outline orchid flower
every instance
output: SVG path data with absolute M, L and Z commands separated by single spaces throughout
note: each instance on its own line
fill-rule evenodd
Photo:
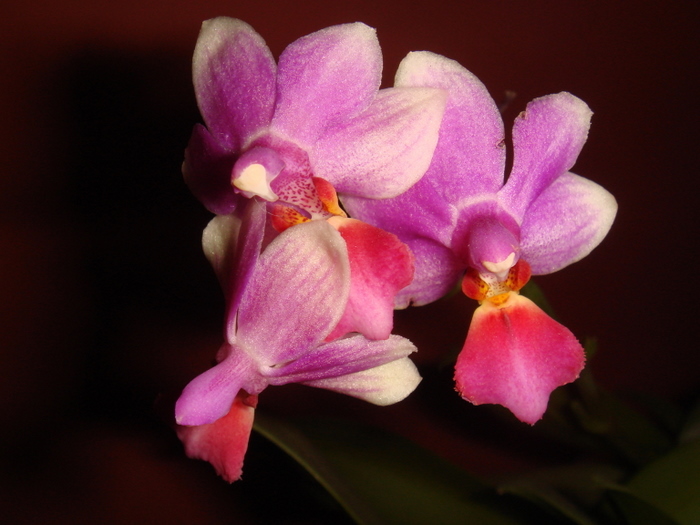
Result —
M 373 339 L 385 339 L 391 334 L 394 295 L 411 281 L 413 268 L 412 255 L 395 236 L 347 217 L 338 202 L 338 194 L 387 199 L 402 193 L 415 183 L 427 169 L 435 147 L 447 94 L 441 89 L 405 86 L 380 90 L 382 56 L 374 29 L 360 23 L 333 26 L 299 39 L 285 49 L 277 65 L 262 38 L 250 26 L 239 20 L 222 17 L 204 22 L 193 56 L 193 82 L 198 103 L 205 125 L 196 125 L 185 154 L 183 173 L 188 186 L 209 210 L 218 215 L 241 213 L 251 198 L 266 207 L 276 232 L 309 220 L 326 219 L 346 238 L 352 273 L 351 296 L 345 313 L 333 335 L 337 337 L 349 331 L 358 331 Z M 229 320 L 235 313 L 236 304 L 229 304 Z
M 396 234 L 413 252 L 417 261 L 414 282 L 396 295 L 396 307 L 431 303 L 451 289 L 465 272 L 462 288 L 467 295 L 480 301 L 455 368 L 456 389 L 473 404 L 491 403 L 504 405 L 522 421 L 534 424 L 544 413 L 552 390 L 576 379 L 584 365 L 584 350 L 570 331 L 550 318 L 531 301 L 517 293 L 531 275 L 549 274 L 583 258 L 602 241 L 612 224 L 618 206 L 612 195 L 595 183 L 569 172 L 586 140 L 592 113 L 585 103 L 571 94 L 561 93 L 534 99 L 517 119 L 513 128 L 513 167 L 504 184 L 505 146 L 503 123 L 498 110 L 481 81 L 456 62 L 428 52 L 411 53 L 401 62 L 394 85 L 439 88 L 449 91 L 447 105 L 432 163 L 424 177 L 408 191 L 388 201 L 349 196 L 343 202 L 350 215 Z
M 342 337 L 333 337 L 333 333 L 345 312 L 352 284 L 347 244 L 338 230 L 326 221 L 311 221 L 286 230 L 274 239 L 260 254 L 242 286 L 236 288 L 239 297 L 235 316 L 229 323 L 226 340 L 217 354 L 218 364 L 197 377 L 186 386 L 176 404 L 176 420 L 179 425 L 178 434 L 185 444 L 187 455 L 210 461 L 224 478 L 231 481 L 239 478 L 258 396 L 267 386 L 297 383 L 323 388 L 354 396 L 379 405 L 388 405 L 401 400 L 414 390 L 421 379 L 409 356 L 416 349 L 408 339 L 393 335 L 383 340 L 370 340 L 360 334 L 346 334 Z M 241 255 L 256 249 L 259 238 L 248 225 L 260 219 L 254 213 L 243 221 L 234 214 L 214 218 L 203 235 L 204 248 L 222 280 Z

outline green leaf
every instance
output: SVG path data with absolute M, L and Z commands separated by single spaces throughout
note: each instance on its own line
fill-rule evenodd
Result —
M 616 521 L 630 525 L 679 525 L 679 523 L 666 514 L 647 502 L 626 490 L 610 489 L 607 494 L 610 503 L 616 516 L 623 519 Z
M 630 482 L 627 486 L 634 494 L 667 513 L 681 524 L 688 525 L 696 525 L 700 523 L 700 439 L 683 444 L 664 456 L 651 463 L 639 472 Z
M 529 523 L 542 523 L 543 513 L 528 503 L 509 496 L 502 496 L 455 467 L 405 439 L 373 428 L 342 422 L 297 422 L 293 425 L 256 413 L 256 430 L 289 453 L 328 490 L 359 524 L 381 524 L 422 525 L 427 523 L 454 524 L 473 523 L 483 525 L 513 525 Z
M 597 521 L 590 513 L 604 491 L 601 481 L 613 484 L 623 476 L 619 468 L 604 464 L 587 461 L 583 462 L 547 468 L 529 472 L 499 485 L 499 492 L 515 494 L 532 501 L 550 512 L 578 525 L 597 525 Z

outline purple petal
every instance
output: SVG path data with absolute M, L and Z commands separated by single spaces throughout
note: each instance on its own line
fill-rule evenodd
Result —
M 222 146 L 233 152 L 240 150 L 248 139 L 270 123 L 273 114 L 276 86 L 276 66 L 273 58 L 263 39 L 247 24 L 239 20 L 225 17 L 219 17 L 204 22 L 195 49 L 193 60 L 193 80 L 199 108 L 206 125 Z
M 176 403 L 175 410 L 176 422 L 181 425 L 193 426 L 212 423 L 228 413 L 235 398 L 241 388 L 245 390 L 250 394 L 257 394 L 265 388 L 266 384 L 257 371 L 255 362 L 244 352 L 239 348 L 229 348 L 221 350 L 228 351 L 228 357 L 215 366 L 193 379 L 184 389 Z
M 503 183 L 505 163 L 504 134 L 503 123 L 496 105 L 483 84 L 472 74 L 458 63 L 439 55 L 428 52 L 412 52 L 401 63 L 397 72 L 395 85 L 439 88 L 448 91 L 447 105 L 440 130 L 439 140 L 429 172 L 424 176 L 433 182 L 446 202 L 456 204 L 467 197 L 498 191 Z
M 371 369 L 343 376 L 338 377 L 305 382 L 305 385 L 329 390 L 355 397 L 380 406 L 387 406 L 403 400 L 417 387 L 421 380 L 419 373 L 414 364 L 409 358 L 403 358 Z
M 405 191 L 419 180 L 428 168 L 438 139 L 438 132 L 444 109 L 445 93 L 440 90 L 417 88 L 392 88 L 380 91 L 368 109 L 347 124 L 339 126 L 322 137 L 310 152 L 310 158 L 315 174 L 330 181 L 338 192 L 374 198 L 390 198 Z
M 272 369 L 265 375 L 270 384 L 276 385 L 297 382 L 304 382 L 343 376 L 377 367 L 407 356 L 416 351 L 416 347 L 408 340 L 402 337 L 393 335 L 383 340 L 370 340 L 359 334 L 320 345 L 312 351 L 283 366 Z
M 237 342 L 248 350 L 264 366 L 276 366 L 297 358 L 324 340 L 338 322 L 345 308 L 349 292 L 350 274 L 347 248 L 339 233 L 325 221 L 311 221 L 288 228 L 269 244 L 258 260 L 255 271 L 241 302 L 238 320 Z
M 361 23 L 354 23 L 330 27 L 301 38 L 287 47 L 280 57 L 279 64 L 277 102 L 272 127 L 282 135 L 308 147 L 329 127 L 345 121 L 366 108 L 375 96 L 381 80 L 382 57 L 375 30 Z
M 606 190 L 594 182 L 571 173 L 567 173 L 542 192 L 528 209 L 521 226 L 521 243 L 522 257 L 530 264 L 533 274 L 545 274 L 554 272 L 585 257 L 601 242 L 608 232 L 616 215 L 617 204 L 613 196 Z
M 399 196 L 389 199 L 377 199 L 357 197 L 346 195 L 341 196 L 342 204 L 350 216 L 395 234 L 403 241 L 420 236 L 431 238 L 439 242 L 448 242 L 452 235 L 455 221 L 455 210 L 442 199 L 438 189 L 429 181 L 423 178 L 411 188 Z
M 231 174 L 235 160 L 234 156 L 223 148 L 204 126 L 197 124 L 193 130 L 188 146 L 185 151 L 185 160 L 183 164 L 183 175 L 186 183 L 195 197 L 203 203 L 208 210 L 215 214 L 224 215 L 230 213 L 239 205 L 243 197 L 235 192 L 231 184 Z
M 235 319 L 244 292 L 251 277 L 260 252 L 265 230 L 267 211 L 264 202 L 258 199 L 249 199 L 244 207 L 239 209 L 237 214 L 215 217 L 204 230 L 202 241 L 204 253 L 212 265 L 218 277 L 227 301 L 226 316 L 226 336 L 229 343 L 235 342 Z
M 525 214 L 528 206 L 551 184 L 573 166 L 587 138 L 592 112 L 582 100 L 566 92 L 546 96 L 531 101 L 524 112 L 516 119 L 513 130 L 514 163 L 510 176 L 500 195 L 507 209 L 520 221 Z
M 430 303 L 440 298 L 449 292 L 456 284 L 465 267 L 464 263 L 458 260 L 452 250 L 429 239 L 423 238 L 418 238 L 406 241 L 415 258 L 415 273 L 413 281 L 405 288 L 399 291 L 395 298 L 395 308 L 405 308 L 410 305 L 418 306 Z

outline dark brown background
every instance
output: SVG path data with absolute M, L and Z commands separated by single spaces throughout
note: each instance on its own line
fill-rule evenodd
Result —
M 248 21 L 265 38 L 276 56 L 292 40 L 328 25 L 359 20 L 377 28 L 385 59 L 385 85 L 407 51 L 427 49 L 458 60 L 483 80 L 498 101 L 508 89 L 518 93 L 505 118 L 508 123 L 534 97 L 566 89 L 585 100 L 595 112 L 590 138 L 574 171 L 603 185 L 617 197 L 621 209 L 608 237 L 590 257 L 557 274 L 538 279 L 563 322 L 579 336 L 597 335 L 600 349 L 591 366 L 603 385 L 621 391 L 633 390 L 685 403 L 697 392 L 699 374 L 697 346 L 698 67 L 697 40 L 691 33 L 698 21 L 695 2 L 535 1 L 355 1 L 254 2 L 134 0 L 106 3 L 72 0 L 15 2 L 1 16 L 2 170 L 0 177 L 0 397 L 2 494 L 11 504 L 0 512 L 18 522 L 138 522 L 159 517 L 170 522 L 220 523 L 251 519 L 252 482 L 266 494 L 265 479 L 255 473 L 265 460 L 251 456 L 245 473 L 251 481 L 228 486 L 214 477 L 207 465 L 185 460 L 174 436 L 152 408 L 158 394 L 166 399 L 207 366 L 218 344 L 222 303 L 216 282 L 199 249 L 199 236 L 210 216 L 188 193 L 178 173 L 184 147 L 198 115 L 190 82 L 190 59 L 201 21 L 221 14 Z M 443 353 L 461 345 L 473 304 L 460 298 L 398 315 L 398 332 L 413 337 L 421 350 L 418 357 L 427 379 L 412 399 L 396 407 L 379 409 L 323 392 L 293 386 L 267 390 L 260 401 L 262 409 L 294 413 L 332 410 L 337 414 L 380 422 L 481 475 L 520 470 L 549 460 L 537 442 L 522 447 L 497 430 L 486 430 L 483 412 L 453 398 L 448 373 L 434 371 Z

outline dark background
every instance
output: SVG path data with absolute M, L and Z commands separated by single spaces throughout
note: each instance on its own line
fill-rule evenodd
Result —
M 566 90 L 585 100 L 595 113 L 589 139 L 574 171 L 603 185 L 617 197 L 620 210 L 609 236 L 590 256 L 562 272 L 537 279 L 561 319 L 578 337 L 597 336 L 600 350 L 590 366 L 603 385 L 620 392 L 635 391 L 686 404 L 697 393 L 700 362 L 697 349 L 698 64 L 695 2 L 536 1 L 340 1 L 269 2 L 130 0 L 107 3 L 71 0 L 16 2 L 0 16 L 2 170 L 0 177 L 0 453 L 2 513 L 16 523 L 157 521 L 192 523 L 260 522 L 252 514 L 261 494 L 276 498 L 277 469 L 300 473 L 257 441 L 247 461 L 244 481 L 229 487 L 204 464 L 185 459 L 178 442 L 160 414 L 185 383 L 208 366 L 219 343 L 223 300 L 198 243 L 210 215 L 189 194 L 180 176 L 181 157 L 192 126 L 199 118 L 191 86 L 190 59 L 202 20 L 220 15 L 236 16 L 251 24 L 266 40 L 276 56 L 294 39 L 332 24 L 360 20 L 376 28 L 384 54 L 386 87 L 407 51 L 428 49 L 457 60 L 481 78 L 498 102 L 509 89 L 518 95 L 504 115 L 508 125 L 533 97 Z M 259 409 L 281 414 L 328 413 L 384 425 L 485 478 L 558 460 L 538 439 L 516 444 L 499 418 L 491 424 L 488 409 L 471 407 L 452 392 L 450 373 L 438 366 L 446 353 L 460 348 L 474 304 L 461 297 L 398 314 L 397 332 L 412 338 L 420 348 L 417 358 L 426 379 L 409 401 L 383 410 L 329 393 L 296 386 L 267 389 Z M 310 517 L 289 511 L 283 523 L 302 523 Z

